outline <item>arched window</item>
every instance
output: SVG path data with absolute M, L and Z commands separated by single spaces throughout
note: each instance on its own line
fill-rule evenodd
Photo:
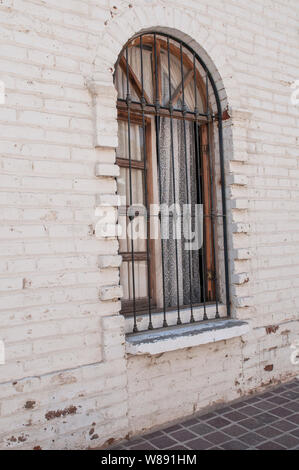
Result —
M 227 249 L 226 244 L 223 151 L 220 101 L 211 75 L 200 57 L 186 45 L 163 33 L 145 33 L 134 38 L 125 46 L 116 64 L 115 83 L 118 93 L 118 136 L 117 163 L 121 169 L 118 181 L 118 192 L 123 202 L 119 212 L 119 222 L 122 227 L 122 235 L 119 240 L 123 261 L 120 271 L 121 283 L 124 289 L 124 296 L 122 300 L 122 313 L 134 318 L 133 332 L 138 331 L 138 314 L 148 319 L 148 329 L 176 324 L 220 318 L 220 303 L 227 303 L 224 315 L 229 313 L 229 301 L 227 285 Z M 216 176 L 220 183 L 216 188 Z M 216 149 L 220 158 L 215 158 Z M 215 135 L 215 123 L 218 130 Z

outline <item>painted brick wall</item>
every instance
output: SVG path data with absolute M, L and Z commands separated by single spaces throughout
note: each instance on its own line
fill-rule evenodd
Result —
M 291 103 L 292 83 L 299 78 L 299 6 L 297 0 L 226 0 L 179 1 L 115 0 L 3 0 L 0 4 L 0 77 L 6 88 L 5 104 L 0 104 L 1 149 L 0 251 L 0 336 L 6 347 L 6 364 L 0 366 L 0 448 L 77 448 L 96 447 L 184 416 L 298 374 L 298 367 L 290 363 L 291 345 L 299 336 L 299 265 L 298 254 L 299 232 L 299 161 L 298 146 L 299 106 Z M 117 144 L 116 98 L 112 80 L 113 66 L 125 42 L 139 30 L 160 26 L 187 40 L 208 60 L 230 118 L 225 123 L 231 286 L 234 316 L 249 321 L 251 329 L 247 337 L 165 354 L 160 357 L 125 357 L 124 319 L 118 315 L 120 301 L 118 245 L 115 226 L 116 182 L 115 148 Z M 104 209 L 109 215 L 109 223 L 104 226 L 97 223 Z

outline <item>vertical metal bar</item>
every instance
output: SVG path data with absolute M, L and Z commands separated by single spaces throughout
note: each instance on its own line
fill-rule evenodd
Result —
M 129 181 L 130 189 L 129 187 L 130 201 L 130 206 L 132 206 L 133 197 L 132 194 L 132 181 L 131 150 L 131 146 L 130 123 L 130 109 L 131 101 L 129 79 L 129 73 L 128 50 L 128 45 L 126 48 L 126 58 L 127 92 L 127 97 L 126 97 L 128 112 L 128 141 L 129 163 Z M 138 330 L 137 326 L 136 309 L 135 283 L 134 257 L 134 247 L 133 232 L 132 221 L 134 220 L 134 216 L 131 214 L 129 217 L 131 228 L 131 242 L 132 264 L 132 270 L 133 292 L 133 305 L 134 323 L 133 332 L 137 332 Z
M 144 95 L 144 86 L 143 63 L 143 51 L 142 34 L 140 37 L 140 53 L 141 75 L 141 82 L 142 94 L 141 98 L 142 112 L 142 119 L 143 141 L 143 147 L 144 169 L 144 198 L 146 210 L 147 238 L 146 236 L 147 258 L 147 272 L 148 280 L 147 278 L 148 292 L 148 299 L 149 323 L 148 328 L 149 330 L 153 329 L 151 307 L 151 280 L 150 257 L 149 241 L 150 231 L 150 214 L 148 202 L 147 172 L 147 152 L 146 143 L 145 120 L 145 114 L 144 110 L 146 102 Z
M 222 204 L 223 235 L 224 249 L 225 278 L 226 292 L 226 302 L 227 316 L 230 317 L 231 309 L 230 301 L 229 280 L 228 252 L 227 231 L 227 221 L 226 214 L 227 216 L 226 205 L 226 194 L 224 162 L 223 136 L 222 121 L 222 117 L 221 106 L 218 94 L 216 94 L 218 109 L 219 116 L 218 117 L 218 126 L 219 146 L 220 162 L 221 182 Z
M 210 214 L 212 226 L 212 245 L 214 265 L 214 274 L 215 290 L 216 312 L 215 318 L 220 318 L 219 314 L 218 301 L 219 297 L 218 288 L 218 278 L 216 266 L 216 259 L 215 236 L 215 223 L 216 215 L 214 212 L 214 196 L 213 198 L 214 188 L 213 167 L 211 158 L 210 145 L 210 120 L 209 97 L 209 81 L 207 71 L 206 72 L 206 89 L 207 109 L 206 109 L 208 121 L 207 124 L 207 149 L 209 166 L 210 180 Z
M 169 92 L 169 106 L 170 118 L 171 150 L 172 174 L 173 187 L 174 199 L 174 205 L 176 208 L 176 196 L 175 173 L 175 164 L 174 155 L 173 132 L 173 109 L 171 92 L 171 71 L 170 52 L 169 37 L 167 37 L 167 44 L 168 66 L 168 70 Z M 176 224 L 174 224 L 175 230 L 175 240 L 176 262 L 176 271 L 177 293 L 177 313 L 178 311 L 177 323 L 178 325 L 182 324 L 180 314 L 179 286 L 178 262 L 178 257 L 177 234 L 177 229 Z
M 194 110 L 196 118 L 195 127 L 195 132 L 196 144 L 198 167 L 199 171 L 201 171 L 201 165 L 200 158 L 201 160 L 200 143 L 198 126 L 198 119 L 199 113 L 197 95 L 197 87 L 196 74 L 197 72 L 196 67 L 196 63 L 195 54 L 193 54 L 194 81 L 195 110 Z M 204 313 L 203 320 L 207 320 L 208 318 L 206 310 L 206 291 L 205 280 L 206 270 L 205 247 L 206 242 L 205 237 L 205 226 L 203 227 L 203 243 L 201 249 L 201 269 L 203 278 L 202 281 L 202 290 L 203 290 L 202 294 L 204 309 Z M 198 198 L 199 204 L 203 204 L 202 187 L 202 181 L 201 176 L 197 183 L 198 185 Z M 203 219 L 204 225 L 207 222 Z
M 181 67 L 182 89 L 182 99 L 183 121 L 184 148 L 185 162 L 186 184 L 186 195 L 188 210 L 190 209 L 189 202 L 189 182 L 188 170 L 187 147 L 186 123 L 185 119 L 187 108 L 185 102 L 184 77 L 183 58 L 182 41 L 180 44 L 180 63 Z M 192 270 L 192 259 L 190 250 L 188 251 L 189 265 L 189 271 L 190 293 L 190 310 L 191 308 L 190 323 L 195 322 L 193 311 L 193 293 Z M 191 222 L 192 220 L 192 207 L 191 209 Z
M 161 207 L 162 201 L 162 182 L 160 166 L 160 120 L 159 111 L 160 105 L 158 89 L 158 82 L 157 59 L 156 34 L 154 34 L 154 50 L 155 72 L 155 106 L 156 112 L 155 116 L 156 138 L 157 167 L 158 169 L 159 191 L 159 201 Z M 160 236 L 161 240 L 162 272 L 162 279 L 163 301 L 163 327 L 167 327 L 166 308 L 165 278 L 164 255 L 164 247 L 161 228 L 162 228 L 161 219 L 161 209 L 159 213 L 160 219 Z
M 158 68 L 157 49 L 157 44 L 156 33 L 154 33 L 154 54 L 155 74 L 155 102 L 156 112 L 157 114 L 159 113 L 161 102 L 160 104 L 158 85 Z

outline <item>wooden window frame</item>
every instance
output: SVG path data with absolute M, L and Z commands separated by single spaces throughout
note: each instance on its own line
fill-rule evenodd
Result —
M 144 122 L 145 146 L 146 152 L 143 152 L 143 159 L 139 161 L 131 159 L 131 163 L 127 158 L 116 157 L 116 163 L 121 168 L 130 168 L 139 170 L 143 172 L 143 179 L 145 176 L 145 169 L 146 167 L 147 187 L 148 191 L 147 198 L 149 208 L 154 201 L 153 177 L 152 146 L 152 126 L 153 124 L 151 118 L 144 116 Z M 155 245 L 154 240 L 149 239 L 150 263 L 150 268 L 151 304 L 154 309 L 156 306 L 156 278 L 155 271 L 156 267 L 155 262 Z M 148 308 L 148 297 L 140 299 L 136 299 L 136 308 L 143 314 Z M 133 300 L 122 300 L 122 304 L 121 313 L 126 314 L 130 314 L 132 309 Z M 139 114 L 130 113 L 130 123 L 143 127 L 143 120 L 141 115 Z M 134 261 L 147 261 L 147 252 L 134 252 Z M 118 121 L 128 122 L 128 113 L 122 109 L 118 109 Z M 120 252 L 118 253 L 121 255 L 124 262 L 132 262 L 132 252 Z M 150 232 L 150 218 L 147 227 L 149 234 Z M 144 158 L 146 159 L 145 166 L 144 163 Z

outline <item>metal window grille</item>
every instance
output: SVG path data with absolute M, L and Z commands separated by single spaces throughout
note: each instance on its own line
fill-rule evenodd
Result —
M 119 57 L 115 71 L 115 82 L 118 92 L 119 146 L 117 150 L 117 162 L 120 167 L 120 177 L 118 181 L 118 191 L 125 201 L 119 211 L 125 236 L 120 241 L 120 252 L 122 256 L 121 279 L 125 292 L 122 302 L 122 313 L 133 318 L 133 333 L 139 332 L 138 321 L 140 315 L 147 319 L 147 328 L 166 327 L 173 324 L 174 315 L 177 325 L 219 318 L 230 314 L 226 220 L 222 119 L 221 103 L 214 80 L 205 63 L 188 45 L 167 34 L 154 32 L 139 35 L 128 42 Z M 189 230 L 194 230 L 197 214 L 194 207 L 202 207 L 202 241 L 196 250 L 185 250 L 186 241 L 178 236 L 184 229 L 184 204 L 189 208 Z M 141 220 L 145 223 L 145 237 L 141 240 L 134 238 L 136 223 Z M 165 217 L 162 208 L 168 204 L 173 208 Z M 152 229 L 155 224 L 157 236 L 152 240 Z M 151 206 L 158 207 L 154 212 Z

